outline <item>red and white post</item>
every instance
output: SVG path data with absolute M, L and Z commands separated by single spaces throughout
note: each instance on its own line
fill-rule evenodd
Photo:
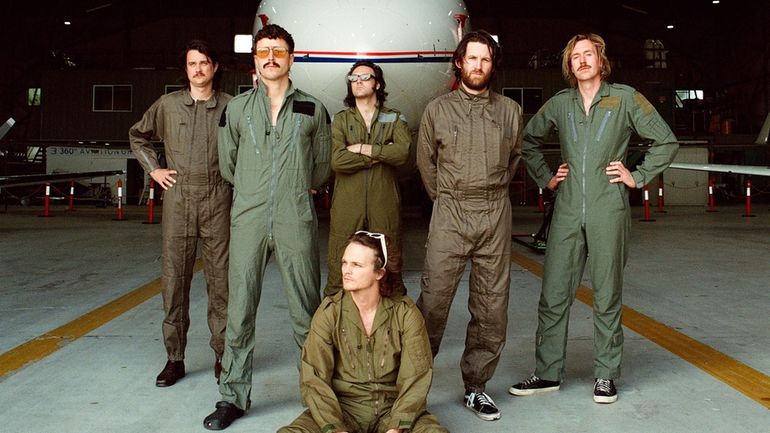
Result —
M 538 188 L 538 213 L 543 213 L 545 212 L 544 201 L 543 190 L 542 188 Z
M 69 203 L 68 210 L 73 211 L 74 209 L 74 181 L 73 179 L 70 183 L 69 196 Z
M 124 221 L 123 214 L 122 200 L 123 196 L 123 184 L 121 179 L 118 179 L 117 186 L 118 186 L 118 190 L 117 213 L 117 218 L 113 219 L 113 221 Z
M 652 222 L 656 220 L 650 217 L 650 207 L 649 190 L 648 185 L 645 185 L 643 189 L 644 218 L 639 221 L 644 222 Z
M 707 212 L 718 212 L 715 208 L 714 192 L 715 182 L 713 177 L 709 177 L 708 194 L 708 207 Z
M 658 195 L 657 208 L 656 213 L 667 213 L 664 209 L 664 182 L 662 177 L 663 176 L 659 177 L 658 188 Z
M 746 184 L 746 211 L 744 215 L 741 216 L 745 217 L 754 217 L 757 215 L 752 214 L 751 203 L 751 179 L 747 179 Z
M 44 207 L 43 214 L 38 216 L 43 217 L 53 217 L 53 216 L 50 212 L 50 197 L 51 187 L 50 183 L 46 183 L 45 186 Z
M 149 190 L 148 213 L 148 221 L 142 223 L 144 224 L 158 224 L 154 220 L 154 181 L 150 179 Z

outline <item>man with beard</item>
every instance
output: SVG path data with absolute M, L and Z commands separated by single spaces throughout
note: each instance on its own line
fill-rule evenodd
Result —
M 258 31 L 254 39 L 253 58 L 260 77 L 258 87 L 233 98 L 220 122 L 219 151 L 222 176 L 234 186 L 232 209 L 229 277 L 230 299 L 220 388 L 222 399 L 216 405 L 216 410 L 204 419 L 204 427 L 211 430 L 222 430 L 244 414 L 250 404 L 256 313 L 260 297 L 264 272 L 269 258 L 274 254 L 282 278 L 296 345 L 301 348 L 306 338 L 312 317 L 320 302 L 320 261 L 318 247 L 317 221 L 311 190 L 320 188 L 329 176 L 329 116 L 319 100 L 293 87 L 289 74 L 293 61 L 294 42 L 292 36 L 280 26 L 269 24 Z
M 384 233 L 393 242 L 391 271 L 397 280 L 396 292 L 401 295 L 406 293 L 401 274 L 401 233 L 400 196 L 396 170 L 408 161 L 411 138 L 404 116 L 384 105 L 386 99 L 385 82 L 382 69 L 372 62 L 364 60 L 354 63 L 346 77 L 348 91 L 344 103 L 348 108 L 336 114 L 332 123 L 332 146 L 331 167 L 335 174 L 334 194 L 332 202 L 328 251 L 328 277 L 325 295 L 332 295 L 342 289 L 342 277 L 339 265 L 350 234 L 360 230 L 368 230 Z
M 493 375 L 505 342 L 510 278 L 511 222 L 512 218 L 508 187 L 520 159 L 522 119 L 520 106 L 512 100 L 489 90 L 489 85 L 501 60 L 501 49 L 490 34 L 482 30 L 469 33 L 462 39 L 453 55 L 455 74 L 460 81 L 459 89 L 434 99 L 426 108 L 420 126 L 417 148 L 417 162 L 425 188 L 433 203 L 421 291 L 417 304 L 425 319 L 433 356 L 438 353 L 451 305 L 468 258 L 471 262 L 468 308 L 472 316 L 467 328 L 465 348 L 461 361 L 462 378 L 465 386 L 464 405 L 483 420 L 498 420 L 501 415 L 493 400 L 485 393 L 485 385 Z
M 611 70 L 604 41 L 598 34 L 576 34 L 565 47 L 562 58 L 562 71 L 571 88 L 560 91 L 547 101 L 527 125 L 524 134 L 524 155 L 529 173 L 541 188 L 558 189 L 547 245 L 541 295 L 538 308 L 538 327 L 536 335 L 536 366 L 534 375 L 508 389 L 512 395 L 523 396 L 558 390 L 564 377 L 569 313 L 590 252 L 590 270 L 593 288 L 594 355 L 593 369 L 594 379 L 593 400 L 598 403 L 614 403 L 618 398 L 614 381 L 620 374 L 623 340 L 623 332 L 621 324 L 623 271 L 628 255 L 630 224 L 629 188 L 640 188 L 651 181 L 671 163 L 678 149 L 677 140 L 668 125 L 644 96 L 631 87 L 606 82 Z M 630 170 L 626 166 L 628 143 L 633 132 L 652 143 L 640 165 Z M 554 129 L 558 130 L 562 162 L 554 175 L 543 158 L 542 145 Z
M 172 386 L 185 375 L 184 359 L 189 323 L 189 298 L 198 240 L 202 241 L 202 253 L 208 298 L 208 323 L 211 334 L 210 345 L 215 352 L 214 375 L 219 379 L 223 350 L 228 298 L 228 252 L 230 207 L 232 199 L 232 187 L 220 176 L 217 146 L 217 122 L 231 96 L 218 90 L 221 74 L 216 53 L 203 41 L 195 40 L 189 42 L 181 58 L 186 74 L 183 79 L 186 88 L 160 97 L 129 130 L 131 148 L 144 169 L 164 190 L 162 229 L 162 291 L 165 316 L 162 329 L 168 360 L 163 370 L 156 378 L 156 387 Z M 162 168 L 151 140 L 155 136 L 164 141 L 167 168 Z

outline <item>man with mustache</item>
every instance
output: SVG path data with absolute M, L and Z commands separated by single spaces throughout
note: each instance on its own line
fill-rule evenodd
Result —
M 425 319 L 433 356 L 437 355 L 446 325 L 450 307 L 467 261 L 471 261 L 468 308 L 471 314 L 461 366 L 465 390 L 464 405 L 483 420 L 500 419 L 500 412 L 485 390 L 486 383 L 493 375 L 505 342 L 510 279 L 511 224 L 512 218 L 508 188 L 520 158 L 522 121 L 521 108 L 515 101 L 489 90 L 489 85 L 501 61 L 501 48 L 489 33 L 482 30 L 469 33 L 462 39 L 453 55 L 454 73 L 460 82 L 458 89 L 435 99 L 425 108 L 419 131 L 417 149 L 417 162 L 426 191 L 433 201 L 433 211 L 429 229 L 421 291 L 417 304 Z
M 614 382 L 620 375 L 623 340 L 621 323 L 623 270 L 627 259 L 630 233 L 629 188 L 640 188 L 651 181 L 671 163 L 678 149 L 677 140 L 670 128 L 647 99 L 630 86 L 606 83 L 611 71 L 604 40 L 597 34 L 574 35 L 563 51 L 562 71 L 571 88 L 560 91 L 548 101 L 529 122 L 524 132 L 524 157 L 529 173 L 540 187 L 558 191 L 546 249 L 544 276 L 538 310 L 538 327 L 536 335 L 536 367 L 533 376 L 509 388 L 510 394 L 522 396 L 558 390 L 564 377 L 569 313 L 590 252 L 590 270 L 593 288 L 594 343 L 594 377 L 593 400 L 598 403 L 614 403 L 618 398 Z M 545 161 L 541 149 L 543 142 L 554 129 L 558 130 L 562 162 L 554 175 Z M 652 143 L 640 165 L 628 169 L 626 165 L 628 142 L 633 133 Z
M 227 278 L 230 206 L 232 198 L 232 187 L 220 176 L 217 146 L 217 122 L 231 96 L 218 90 L 221 77 L 217 55 L 204 41 L 194 40 L 188 43 L 181 57 L 185 74 L 182 80 L 186 88 L 160 97 L 129 130 L 130 143 L 137 160 L 145 170 L 164 190 L 162 229 L 162 290 L 165 315 L 162 328 L 168 360 L 163 370 L 156 378 L 156 387 L 172 386 L 185 375 L 184 357 L 189 325 L 189 297 L 198 240 L 202 241 L 202 254 L 208 297 L 208 323 L 211 334 L 210 345 L 215 352 L 214 375 L 219 378 L 223 351 L 228 299 L 228 282 Z M 151 141 L 155 136 L 164 141 L 167 168 L 161 167 L 158 156 Z
M 250 403 L 256 312 L 260 297 L 264 272 L 269 259 L 273 253 L 282 277 L 296 345 L 301 348 L 307 335 L 311 319 L 320 302 L 320 271 L 317 220 L 311 191 L 319 189 L 329 177 L 330 133 L 330 120 L 325 108 L 319 100 L 293 87 L 288 75 L 293 63 L 294 42 L 291 34 L 278 25 L 268 24 L 258 31 L 254 39 L 254 60 L 259 76 L 258 87 L 233 98 L 220 122 L 219 139 L 220 166 L 223 177 L 233 184 L 229 278 L 230 298 L 220 390 L 223 399 L 216 404 L 216 410 L 204 419 L 204 427 L 211 430 L 222 430 L 244 414 Z

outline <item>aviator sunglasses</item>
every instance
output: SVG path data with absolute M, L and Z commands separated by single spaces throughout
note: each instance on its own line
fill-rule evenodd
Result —
M 370 73 L 366 73 L 362 74 L 351 74 L 346 77 L 348 81 L 352 82 L 361 81 L 368 81 L 374 77 L 374 75 Z
M 365 234 L 371 238 L 376 239 L 380 241 L 381 248 L 383 255 L 383 264 L 381 269 L 385 269 L 387 264 L 387 249 L 385 239 L 385 235 L 381 233 L 377 233 L 361 230 L 354 233 L 357 234 Z M 370 75 L 369 73 L 364 75 Z
M 287 48 L 275 46 L 276 47 L 265 47 L 257 48 L 255 51 L 256 56 L 260 59 L 264 59 L 268 58 L 270 52 L 272 49 L 273 57 L 277 59 L 282 59 L 288 57 L 289 51 Z

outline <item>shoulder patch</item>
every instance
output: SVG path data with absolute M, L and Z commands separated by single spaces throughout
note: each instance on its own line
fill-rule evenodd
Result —
M 391 123 L 395 122 L 398 118 L 397 114 L 393 112 L 386 113 L 382 112 L 381 111 L 378 115 L 378 122 L 383 123 Z
M 598 104 L 598 108 L 608 109 L 619 108 L 621 105 L 621 96 L 608 96 L 601 99 Z
M 227 106 L 225 106 L 221 114 L 219 122 L 219 127 L 225 127 L 227 122 L 226 120 L 226 116 Z
M 315 103 L 310 101 L 297 101 L 293 101 L 293 105 L 292 109 L 293 113 L 299 113 L 313 117 L 315 110 Z M 328 119 L 328 114 L 327 117 Z
M 570 88 L 566 88 L 564 89 L 563 89 L 557 92 L 555 95 L 558 95 L 566 93 L 570 91 L 572 89 Z
M 618 90 L 627 92 L 632 94 L 636 92 L 636 91 L 633 87 L 626 85 L 622 84 L 612 83 L 608 85 L 610 85 L 614 90 Z
M 639 92 L 634 92 L 634 100 L 637 105 L 647 114 L 651 113 L 655 110 L 651 103 Z

